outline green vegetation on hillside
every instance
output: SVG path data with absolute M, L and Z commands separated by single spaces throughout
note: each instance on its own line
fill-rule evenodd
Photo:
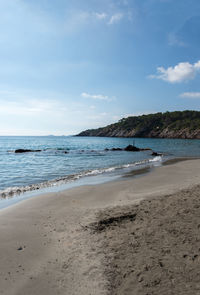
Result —
M 120 120 L 117 124 L 123 128 L 129 130 L 133 128 L 133 127 L 137 129 L 138 130 L 144 129 L 149 131 L 158 129 L 162 130 L 166 128 L 177 130 L 179 130 L 185 128 L 189 128 L 189 130 L 193 130 L 197 128 L 200 128 L 200 112 L 196 111 L 177 111 L 173 112 L 169 112 L 152 114 L 144 115 L 136 117 L 131 117 L 125 118 Z
M 79 136 L 101 136 L 124 137 L 156 137 L 189 138 L 200 138 L 200 111 L 191 111 L 187 110 L 185 111 L 180 111 L 151 114 L 139 116 L 135 116 L 121 119 L 119 122 L 107 126 L 102 128 L 87 130 L 80 133 Z

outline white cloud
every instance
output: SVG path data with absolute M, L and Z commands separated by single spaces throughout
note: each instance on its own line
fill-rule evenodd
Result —
M 43 92 L 37 93 L 33 91 L 29 91 L 20 89 L 14 91 L 9 89 L 7 90 L 0 90 L 0 135 L 34 135 L 57 134 L 57 135 L 64 134 L 76 134 L 82 123 L 85 117 L 89 112 L 88 108 L 85 108 L 84 104 L 68 101 L 66 95 L 59 93 L 53 93 Z
M 51 92 L 22 89 L 7 89 L 0 85 L 1 90 L 0 91 L 0 135 L 44 135 L 48 134 L 63 135 L 76 134 L 82 130 L 107 125 L 112 122 L 112 117 L 111 113 L 107 113 L 103 110 L 99 112 L 95 104 L 94 100 L 90 99 L 89 106 L 84 100 L 77 102 L 74 95 L 60 92 Z M 106 102 L 105 99 L 112 100 L 108 96 L 100 95 L 95 95 L 96 99 L 101 99 L 98 101 Z M 73 101 L 70 100 L 74 98 Z
M 195 69 L 200 70 L 200 59 L 198 62 L 194 64 Z
M 8 115 L 13 115 L 26 117 L 29 116 L 40 116 L 46 114 L 55 113 L 53 112 L 58 113 L 62 111 L 63 109 L 63 105 L 58 102 L 54 100 L 40 99 L 27 97 L 22 99 L 9 99 L 9 100 L 5 98 L 0 98 L 0 102 L 1 106 L 0 110 L 0 114 L 3 115 L 7 114 Z
M 32 118 L 38 118 L 42 119 L 46 116 L 47 122 L 52 116 L 57 117 L 61 120 L 61 117 L 66 118 L 66 113 L 74 114 L 75 113 L 82 108 L 82 104 L 78 103 L 71 103 L 67 101 L 67 97 L 61 93 L 54 93 L 44 92 L 40 91 L 40 93 L 20 89 L 15 91 L 11 90 L 0 90 L 0 106 L 1 104 L 0 113 L 0 121 L 2 116 L 7 116 L 12 115 L 20 118 L 20 120 L 26 119 L 27 117 Z
M 191 64 L 188 62 L 182 62 L 173 67 L 170 67 L 166 69 L 163 67 L 158 67 L 157 70 L 157 75 L 152 75 L 148 77 L 153 78 L 160 79 L 166 81 L 170 83 L 178 83 L 194 79 L 194 78 L 196 74 L 200 69 L 200 61 L 196 62 L 198 63 Z
M 94 13 L 95 17 L 100 20 L 102 20 L 106 18 L 107 16 L 107 14 L 105 13 Z
M 187 92 L 180 94 L 180 97 L 187 98 L 195 98 L 193 99 L 198 98 L 196 99 L 200 98 L 200 92 Z
M 113 100 L 107 96 L 100 94 L 92 94 L 94 95 L 87 93 L 84 92 L 80 95 L 84 98 L 88 98 L 96 100 L 101 100 L 108 101 Z
M 110 25 L 118 23 L 123 17 L 123 14 L 121 13 L 117 13 L 113 15 L 112 15 L 108 23 Z

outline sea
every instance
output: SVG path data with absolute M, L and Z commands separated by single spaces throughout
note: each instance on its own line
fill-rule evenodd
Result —
M 14 196 L 32 192 L 53 191 L 79 185 L 90 184 L 94 184 L 117 179 L 128 175 L 133 171 L 137 171 L 148 167 L 151 168 L 162 165 L 166 161 L 170 159 L 184 157 L 200 157 L 200 140 L 176 139 L 129 138 L 89 137 L 63 136 L 0 136 L 0 198 L 6 199 Z M 132 144 L 140 148 L 150 148 L 151 150 L 137 152 L 117 151 L 109 150 L 113 148 L 125 148 L 128 144 Z M 40 152 L 14 153 L 18 149 L 42 150 Z M 152 151 L 163 154 L 161 156 L 152 156 Z

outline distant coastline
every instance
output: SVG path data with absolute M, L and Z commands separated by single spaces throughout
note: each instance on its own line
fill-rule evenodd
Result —
M 191 111 L 187 110 L 185 111 L 179 111 L 171 112 L 159 113 L 137 116 L 130 117 L 122 119 L 116 123 L 103 127 L 96 129 L 91 129 L 81 132 L 76 136 L 86 136 L 109 137 L 124 137 L 131 138 L 129 137 L 148 138 L 171 138 L 194 139 L 200 139 L 200 111 Z

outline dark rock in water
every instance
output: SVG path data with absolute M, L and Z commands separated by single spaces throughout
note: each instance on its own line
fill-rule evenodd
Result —
M 125 149 L 119 148 L 110 148 L 112 149 L 105 148 L 104 151 L 123 151 Z
M 14 151 L 16 152 L 14 153 L 21 153 L 34 152 L 41 152 L 41 150 L 37 150 L 23 149 L 18 149 Z
M 128 151 L 136 152 L 139 151 L 147 151 L 152 149 L 149 148 L 139 148 L 133 145 L 129 145 L 123 150 Z
M 124 149 L 120 148 L 112 148 L 111 151 L 122 151 Z
M 20 153 L 31 152 L 31 150 L 25 149 L 18 149 L 14 151 L 16 152 L 14 153 Z
M 123 148 L 114 148 L 110 149 L 106 148 L 103 150 L 108 151 L 127 151 L 136 152 L 141 151 L 152 150 L 149 148 L 139 148 L 133 145 L 128 145 L 127 147 Z
M 132 151 L 136 152 L 137 151 L 141 151 L 141 149 L 136 147 L 133 145 L 129 145 L 123 150 L 128 151 Z
M 151 155 L 154 156 L 162 156 L 162 154 L 160 153 L 154 152 L 153 151 Z

